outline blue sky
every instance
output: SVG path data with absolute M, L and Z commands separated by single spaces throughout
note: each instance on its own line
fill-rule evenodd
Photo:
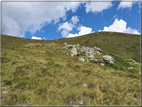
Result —
M 83 35 L 90 33 L 101 31 L 110 31 L 127 33 L 136 34 L 140 34 L 140 3 L 138 2 L 3 2 L 2 5 L 2 34 L 10 35 L 14 36 L 27 38 L 32 39 L 53 39 L 62 38 L 75 37 Z

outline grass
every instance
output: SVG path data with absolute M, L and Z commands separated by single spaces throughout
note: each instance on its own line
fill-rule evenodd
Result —
M 2 105 L 140 105 L 140 85 L 141 87 L 139 70 L 141 65 L 133 65 L 137 71 L 133 72 L 126 69 L 130 64 L 122 57 L 114 55 L 116 61 L 116 65 L 112 66 L 101 66 L 92 62 L 83 62 L 79 61 L 77 57 L 73 57 L 66 54 L 69 50 L 64 49 L 62 44 L 56 43 L 52 44 L 47 42 L 37 43 L 37 41 L 32 40 L 24 43 L 24 40 L 25 39 L 18 39 L 17 37 L 17 42 L 9 42 L 4 45 L 4 41 L 2 41 L 2 101 Z M 7 36 L 2 36 L 2 40 L 7 41 L 12 41 L 12 39 L 6 40 Z M 66 40 L 72 42 L 74 38 Z M 15 45 L 9 45 L 13 43 Z M 21 40 L 23 41 L 23 42 L 18 41 Z
M 2 45 L 3 47 L 8 46 L 19 46 L 28 44 L 41 43 L 53 43 L 64 44 L 62 43 L 66 42 L 70 44 L 80 44 L 82 46 L 94 47 L 95 46 L 99 47 L 107 54 L 113 53 L 121 56 L 127 58 L 133 59 L 137 61 L 138 62 L 140 62 L 140 35 L 128 34 L 123 33 L 109 32 L 96 32 L 98 33 L 94 33 L 83 36 L 78 37 L 74 38 L 55 39 L 53 40 L 33 40 L 21 38 L 14 37 L 3 35 L 2 36 Z

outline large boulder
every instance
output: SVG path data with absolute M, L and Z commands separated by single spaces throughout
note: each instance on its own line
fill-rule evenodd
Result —
M 83 46 L 82 47 L 80 50 L 81 52 L 85 52 L 86 56 L 89 58 L 94 58 L 94 56 L 96 53 L 94 49 L 95 48 L 91 48 Z
M 76 56 L 77 54 L 77 50 L 74 46 L 71 50 L 71 56 Z
M 107 55 L 104 55 L 103 58 L 104 61 L 108 61 L 110 64 L 114 64 L 115 61 L 114 60 L 111 56 Z
M 88 62 L 90 61 L 86 58 L 81 57 L 83 56 L 79 56 L 78 59 L 83 62 Z
M 85 62 L 85 59 L 81 56 L 80 56 L 77 58 L 81 61 Z

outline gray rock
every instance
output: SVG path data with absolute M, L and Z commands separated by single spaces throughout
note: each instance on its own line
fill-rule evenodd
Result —
M 101 66 L 104 66 L 104 63 L 100 63 Z
M 133 69 L 133 67 L 129 67 L 127 68 L 128 70 Z
M 86 58 L 85 57 L 85 62 L 89 62 L 90 61 Z
M 78 59 L 83 62 L 85 62 L 85 59 L 81 56 L 79 56 Z
M 100 52 L 101 52 L 101 49 L 98 47 L 94 46 L 94 49 Z
M 97 55 L 101 55 L 100 51 L 97 51 L 96 53 Z
M 71 44 L 67 45 L 68 48 L 72 48 L 77 46 L 76 45 L 72 45 Z
M 77 50 L 74 46 L 71 50 L 71 56 L 76 56 L 77 54 Z
M 107 61 L 111 64 L 114 64 L 115 61 L 114 60 L 112 57 L 108 55 L 104 55 L 103 57 L 104 59 L 102 60 Z
M 67 46 L 67 43 L 66 42 L 63 44 Z
M 94 58 L 94 56 L 96 53 L 94 49 L 92 48 L 87 47 L 83 46 L 82 47 L 80 50 L 81 52 L 85 52 L 87 57 L 90 58 Z
M 78 43 L 76 46 L 80 46 Z

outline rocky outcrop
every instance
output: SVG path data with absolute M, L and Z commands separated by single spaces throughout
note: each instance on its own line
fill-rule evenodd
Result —
M 114 59 L 110 56 L 109 55 L 105 55 L 103 56 L 104 60 L 103 58 L 104 61 L 108 61 L 108 63 L 113 64 L 114 63 Z
M 89 62 L 90 61 L 86 58 L 82 58 L 84 57 L 80 56 L 77 58 L 81 61 L 85 62 Z
M 80 61 L 85 62 L 89 62 L 89 61 L 100 64 L 102 66 L 106 65 L 105 64 L 105 63 L 114 64 L 115 61 L 114 60 L 111 56 L 107 55 L 103 55 L 100 48 L 95 46 L 93 47 L 95 48 L 92 48 L 84 46 L 81 47 L 79 44 L 75 45 L 71 45 L 71 44 L 64 43 L 65 47 L 63 48 L 71 50 L 70 51 L 70 55 L 73 56 L 77 56 Z M 69 53 L 68 54 L 69 56 Z

